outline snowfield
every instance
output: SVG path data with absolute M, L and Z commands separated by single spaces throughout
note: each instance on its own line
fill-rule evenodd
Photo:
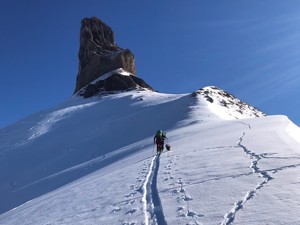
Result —
M 207 87 L 193 94 L 165 94 L 146 91 L 133 91 L 86 99 L 75 97 L 56 107 L 36 114 L 0 130 L 0 225 L 56 225 L 60 224 L 105 225 L 187 225 L 197 224 L 212 225 L 218 224 L 227 225 L 300 224 L 299 214 L 300 208 L 300 128 L 295 125 L 285 116 L 266 116 L 254 108 L 246 105 L 213 87 Z M 164 151 L 160 156 L 156 156 L 153 137 L 158 128 L 166 131 L 169 143 L 172 147 L 171 151 Z

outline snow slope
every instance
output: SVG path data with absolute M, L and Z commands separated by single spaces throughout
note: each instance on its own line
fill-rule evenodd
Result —
M 146 91 L 139 92 L 134 91 L 88 99 L 74 98 L 55 108 L 38 113 L 0 131 L 0 213 L 0 224 L 27 225 L 82 224 L 222 224 L 300 224 L 297 214 L 300 210 L 299 199 L 300 146 L 299 139 L 300 129 L 284 116 L 255 117 L 260 113 L 251 107 L 243 107 L 242 112 L 237 112 L 235 104 L 229 106 L 223 102 L 224 96 L 214 93 L 215 88 L 207 87 L 213 101 L 208 101 L 201 91 L 193 95 L 187 94 L 163 94 Z M 159 157 L 154 154 L 153 136 L 158 128 L 167 131 L 168 141 L 172 147 L 172 151 L 165 152 Z

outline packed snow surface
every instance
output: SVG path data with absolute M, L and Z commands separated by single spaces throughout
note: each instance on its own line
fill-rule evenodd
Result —
M 300 129 L 284 116 L 266 116 L 254 108 L 249 107 L 228 96 L 217 93 L 213 86 L 193 94 L 163 94 L 147 91 L 138 92 L 134 91 L 88 99 L 74 98 L 57 107 L 36 114 L 0 130 L 0 225 L 56 225 L 61 224 L 106 225 L 147 225 L 220 224 L 225 225 L 300 224 L 298 213 L 300 209 L 300 144 L 299 139 Z M 153 137 L 157 129 L 165 130 L 172 151 L 164 151 L 160 156 L 156 156 Z

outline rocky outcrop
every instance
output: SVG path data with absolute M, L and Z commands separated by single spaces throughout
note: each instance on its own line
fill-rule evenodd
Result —
M 217 87 L 213 86 L 209 86 L 200 89 L 193 93 L 192 94 L 193 97 L 196 97 L 200 96 L 207 101 L 210 106 L 214 105 L 213 107 L 215 111 L 217 111 L 222 114 L 222 112 L 230 117 L 238 119 L 258 117 L 266 116 L 266 114 L 254 107 L 242 101 L 231 94 Z
M 106 83 L 105 88 L 100 85 L 95 88 L 90 87 L 84 89 L 87 90 L 94 89 L 90 92 L 94 94 L 95 90 L 102 90 L 106 89 L 110 90 L 115 89 L 118 87 L 122 90 L 126 88 L 133 88 L 140 85 L 136 82 L 141 80 L 135 77 L 136 70 L 135 65 L 135 59 L 133 53 L 128 49 L 122 49 L 115 43 L 114 34 L 111 28 L 97 18 L 94 17 L 90 18 L 86 18 L 81 21 L 80 40 L 80 47 L 78 56 L 79 58 L 79 69 L 76 82 L 75 93 L 98 78 L 111 71 L 121 68 L 131 74 L 130 76 L 111 76 L 107 82 L 112 84 L 109 88 Z M 111 82 L 111 79 L 118 83 L 127 84 L 125 85 L 117 85 Z M 144 85 L 145 88 L 152 88 L 148 85 Z M 101 82 L 106 82 L 102 80 Z
M 153 90 L 143 79 L 139 78 L 134 75 L 127 72 L 122 69 L 117 69 L 100 77 L 84 87 L 80 90 L 77 94 L 84 97 L 84 98 L 88 98 L 97 95 L 115 93 L 116 91 L 120 91 L 139 90 L 143 90 L 145 89 L 154 91 Z

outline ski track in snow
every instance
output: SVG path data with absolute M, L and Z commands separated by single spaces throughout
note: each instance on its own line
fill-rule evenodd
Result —
M 147 175 L 142 187 L 141 187 L 143 194 L 142 200 L 143 204 L 144 217 L 145 219 L 144 224 L 147 225 L 151 224 L 160 225 L 167 225 L 167 222 L 165 220 L 161 202 L 158 191 L 157 184 L 158 173 L 160 164 L 160 156 L 154 156 L 151 161 Z M 189 202 L 194 199 L 186 192 L 185 187 L 185 183 L 182 178 L 175 178 L 171 172 L 174 161 L 168 153 L 163 153 L 168 158 L 168 163 L 164 167 L 163 178 L 164 182 L 170 181 L 174 185 L 177 187 L 169 189 L 172 195 L 178 195 L 177 200 L 179 204 L 177 208 L 177 215 L 181 220 L 185 220 L 185 224 L 200 224 L 197 220 L 197 218 L 205 216 L 190 209 Z M 173 156 L 178 160 L 180 158 L 177 156 Z
M 143 185 L 143 195 L 142 200 L 143 204 L 143 208 L 145 219 L 145 225 L 154 224 L 161 225 L 165 225 L 167 224 L 165 220 L 163 212 L 161 203 L 158 192 L 157 185 L 157 179 L 160 162 L 160 156 L 155 155 L 152 159 L 151 162 L 147 176 Z

